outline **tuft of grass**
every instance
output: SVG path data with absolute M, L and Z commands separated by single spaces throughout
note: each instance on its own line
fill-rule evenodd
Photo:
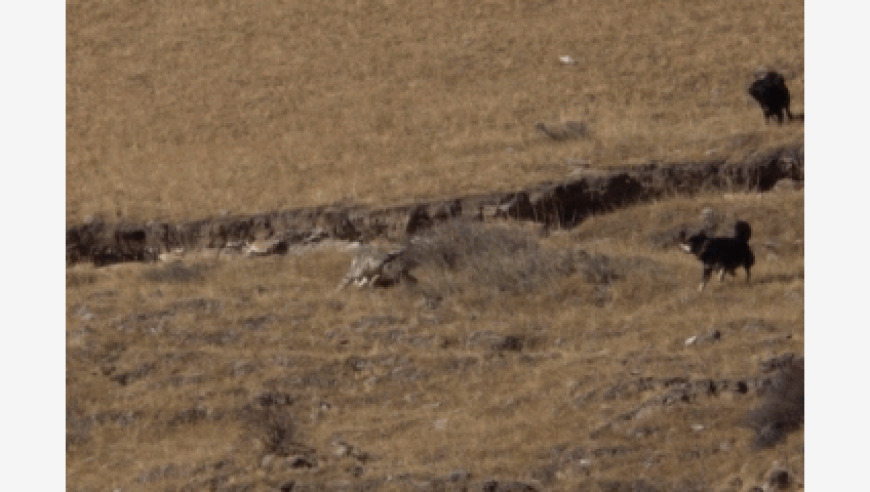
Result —
M 309 449 L 299 442 L 299 434 L 297 425 L 290 408 L 294 400 L 287 394 L 270 392 L 261 394 L 251 403 L 245 406 L 242 411 L 242 417 L 255 437 L 262 443 L 264 453 L 282 456 L 287 456 Z
M 538 239 L 521 227 L 498 224 L 488 224 L 462 219 L 442 223 L 417 236 L 411 243 L 406 253 L 410 260 L 422 268 L 429 268 L 436 271 L 438 276 L 453 286 L 460 277 L 469 280 L 472 285 L 488 287 L 500 292 L 519 293 L 528 293 L 555 277 L 570 275 L 576 271 L 574 257 L 566 251 L 552 250 L 541 246 Z
M 782 441 L 787 434 L 800 428 L 804 420 L 804 359 L 800 358 L 787 358 L 778 365 L 776 375 L 771 386 L 765 393 L 761 404 L 747 413 L 746 419 L 749 426 L 755 430 L 756 434 L 753 445 L 757 448 L 765 448 L 770 447 Z

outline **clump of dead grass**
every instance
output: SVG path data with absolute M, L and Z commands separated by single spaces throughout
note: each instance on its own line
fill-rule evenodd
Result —
M 554 277 L 570 275 L 576 271 L 574 257 L 568 252 L 541 247 L 537 238 L 520 228 L 496 224 L 487 224 L 466 220 L 454 220 L 437 225 L 418 236 L 412 241 L 406 252 L 409 259 L 421 268 L 433 271 L 445 290 L 450 291 L 465 280 L 476 288 L 487 287 L 499 292 L 516 293 L 529 293 Z
M 291 407 L 294 398 L 282 393 L 265 393 L 260 395 L 252 402 L 244 407 L 241 412 L 241 418 L 246 423 L 251 434 L 262 443 L 264 454 L 271 454 L 281 456 L 286 456 L 308 450 L 306 446 L 300 443 L 300 433 L 293 415 Z
M 804 363 L 803 358 L 790 358 L 783 362 L 778 369 L 775 377 L 771 386 L 764 394 L 762 403 L 746 415 L 747 424 L 757 432 L 753 445 L 757 448 L 764 448 L 772 446 L 782 441 L 787 434 L 800 428 L 804 419 Z

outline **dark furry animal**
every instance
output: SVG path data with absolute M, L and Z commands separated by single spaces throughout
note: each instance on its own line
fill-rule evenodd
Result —
M 748 92 L 752 98 L 756 100 L 761 107 L 766 123 L 771 117 L 775 117 L 781 125 L 784 120 L 784 113 L 788 116 L 789 120 L 795 119 L 790 110 L 790 94 L 783 76 L 776 72 L 770 71 L 758 77 L 749 87 Z
M 703 232 L 694 235 L 686 239 L 683 232 L 680 237 L 681 241 L 680 247 L 686 252 L 693 254 L 703 263 L 702 281 L 698 289 L 702 292 L 705 286 L 714 270 L 718 271 L 720 280 L 724 279 L 725 272 L 734 276 L 736 268 L 743 266 L 746 272 L 746 282 L 749 283 L 751 277 L 750 270 L 756 260 L 748 243 L 751 235 L 751 227 L 746 221 L 736 221 L 734 237 L 709 237 Z

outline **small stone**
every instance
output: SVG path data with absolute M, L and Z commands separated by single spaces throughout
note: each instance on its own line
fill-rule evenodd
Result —
M 685 343 L 685 346 L 689 346 L 693 344 L 697 341 L 698 336 L 696 335 L 695 335 L 686 339 L 684 343 Z
M 90 321 L 96 317 L 85 305 L 81 305 L 77 311 L 77 313 L 80 317 L 81 320 L 86 321 Z
M 470 473 L 463 469 L 456 469 L 446 476 L 446 481 L 451 482 L 457 482 L 466 481 L 470 479 Z
M 705 428 L 703 425 L 699 424 L 692 424 L 691 427 L 692 430 L 696 432 L 699 432 L 705 429 Z
M 293 456 L 286 459 L 287 467 L 294 469 L 309 469 L 315 466 L 313 462 L 309 458 L 302 456 Z
M 334 440 L 330 445 L 330 450 L 333 455 L 337 457 L 341 457 L 349 455 L 352 449 L 350 445 L 345 442 L 341 440 Z
M 791 474 L 786 470 L 782 468 L 775 468 L 769 472 L 766 482 L 769 487 L 775 490 L 782 488 L 786 488 L 790 486 L 792 482 Z

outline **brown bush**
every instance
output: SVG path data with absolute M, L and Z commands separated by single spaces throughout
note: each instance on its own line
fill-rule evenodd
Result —
M 537 239 L 521 228 L 487 224 L 466 220 L 455 220 L 440 224 L 428 230 L 411 241 L 406 253 L 410 261 L 423 268 L 429 268 L 441 275 L 450 275 L 451 285 L 459 277 L 467 276 L 467 280 L 478 286 L 489 286 L 501 292 L 523 293 L 532 291 L 546 281 L 556 276 L 568 275 L 576 271 L 573 257 L 567 252 L 542 248 Z
M 243 408 L 241 414 L 242 418 L 248 425 L 251 432 L 262 443 L 265 454 L 273 454 L 281 456 L 286 456 L 303 451 L 307 452 L 308 448 L 299 442 L 299 432 L 292 413 L 293 398 L 288 395 L 281 393 L 270 392 L 259 395 L 254 401 Z
M 746 417 L 747 424 L 757 432 L 753 445 L 758 448 L 763 448 L 773 446 L 783 440 L 787 434 L 800 428 L 804 420 L 804 363 L 803 358 L 787 358 L 780 366 L 771 386 L 764 393 L 762 403 L 756 408 L 750 411 Z

